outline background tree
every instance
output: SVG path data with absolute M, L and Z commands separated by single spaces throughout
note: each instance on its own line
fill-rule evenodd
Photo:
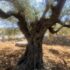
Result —
M 30 0 L 25 1 L 27 0 L 12 0 L 9 2 L 13 3 L 13 6 L 14 4 L 17 10 L 16 12 L 12 11 L 9 11 L 5 12 L 2 10 L 0 10 L 0 17 L 5 18 L 7 18 L 11 16 L 14 16 L 19 20 L 18 25 L 20 29 L 24 34 L 28 42 L 25 53 L 22 56 L 19 62 L 18 62 L 16 70 L 35 70 L 33 69 L 41 70 L 43 67 L 43 57 L 42 46 L 42 42 L 44 35 L 46 31 L 47 30 L 48 30 L 52 33 L 54 33 L 58 32 L 61 28 L 57 29 L 59 30 L 54 31 L 54 27 L 53 26 L 57 24 L 55 23 L 61 24 L 63 28 L 64 27 L 70 27 L 70 25 L 64 24 L 64 23 L 60 21 L 59 17 L 63 7 L 66 1 L 67 0 L 55 0 L 57 1 L 57 5 L 56 3 L 55 7 L 53 3 L 56 1 L 52 0 L 54 1 L 50 4 L 49 3 L 48 1 L 50 0 L 45 0 L 46 6 L 45 4 L 45 8 L 42 15 L 41 16 L 39 20 L 36 16 L 34 21 L 30 21 L 29 23 L 26 21 L 26 16 L 28 17 L 26 13 L 28 12 L 29 15 L 33 14 L 32 13 L 31 9 L 30 12 L 31 10 L 30 14 L 27 9 L 29 7 L 30 7 L 29 3 L 28 1 Z M 52 14 L 51 14 L 49 19 L 46 19 L 45 16 L 49 9 L 49 8 L 51 8 L 51 10 Z M 29 30 L 28 25 L 30 23 L 30 27 L 31 27 Z M 50 7 L 49 7 L 48 5 L 50 5 Z M 25 11 L 26 9 L 27 11 L 27 12 Z

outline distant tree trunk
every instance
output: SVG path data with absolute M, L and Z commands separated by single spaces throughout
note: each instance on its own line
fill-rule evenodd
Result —
M 43 69 L 43 58 L 42 60 L 43 56 L 42 49 L 42 44 L 43 36 L 38 36 L 40 37 L 34 36 L 33 36 L 30 41 L 29 41 L 27 46 L 26 49 L 25 54 L 23 55 L 18 63 L 18 67 L 19 66 L 17 70 L 32 70 L 36 69 L 41 70 L 42 67 Z

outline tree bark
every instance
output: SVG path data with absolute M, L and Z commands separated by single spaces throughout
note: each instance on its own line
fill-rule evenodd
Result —
M 36 70 L 34 69 L 39 70 L 41 70 L 43 67 L 43 58 L 42 60 L 43 56 L 42 49 L 42 44 L 43 36 L 38 36 L 40 37 L 36 36 L 35 37 L 34 35 L 28 43 L 27 48 L 26 46 L 26 50 L 24 54 L 23 56 L 22 54 L 22 58 L 21 56 L 19 63 L 18 61 L 17 69 L 15 70 Z

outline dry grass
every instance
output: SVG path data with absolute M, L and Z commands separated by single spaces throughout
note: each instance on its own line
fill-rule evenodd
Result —
M 62 70 L 70 70 L 70 48 L 65 46 L 59 46 L 57 45 L 56 47 L 55 45 L 50 46 L 50 45 L 43 45 L 44 60 L 47 63 L 47 62 L 50 62 L 51 64 L 54 63 L 54 66 L 56 66 L 57 64 L 60 65 L 61 64 L 62 67 L 61 68 L 64 68 L 65 67 L 65 69 L 62 69 Z M 48 61 L 47 60 L 48 60 Z M 50 67 L 50 66 L 49 67 Z M 53 66 L 52 66 L 53 67 Z M 57 70 L 57 69 L 56 69 Z M 60 70 L 61 70 L 61 69 Z
M 65 45 L 55 44 L 57 45 L 53 44 L 45 44 L 47 43 L 43 44 L 43 53 L 44 57 L 43 57 L 45 65 L 45 68 L 48 70 L 52 70 L 50 69 L 55 70 L 70 70 L 70 47 L 68 44 L 67 46 Z M 10 70 L 14 67 L 15 67 L 16 64 L 18 60 L 21 56 L 21 53 L 22 55 L 25 50 L 25 46 L 23 49 L 23 47 L 19 47 L 15 46 L 15 42 L 13 41 L 9 41 L 5 42 L 0 42 L 0 70 Z

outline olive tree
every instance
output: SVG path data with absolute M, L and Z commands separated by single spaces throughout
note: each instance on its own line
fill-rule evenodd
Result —
M 62 11 L 62 9 L 66 1 L 67 0 L 44 0 L 45 1 L 45 5 L 43 11 L 43 13 L 42 13 L 40 18 L 39 19 L 37 14 L 40 13 L 40 12 L 35 9 L 33 8 L 35 7 L 31 7 L 35 10 L 30 11 L 32 10 L 28 7 L 30 7 L 29 2 L 29 0 L 6 0 L 10 2 L 11 2 L 13 6 L 15 6 L 16 11 L 13 11 L 11 10 L 7 12 L 2 10 L 1 8 L 0 11 L 0 17 L 4 19 L 8 18 L 8 17 L 12 16 L 16 17 L 19 21 L 18 20 L 18 25 L 20 29 L 25 36 L 28 42 L 25 53 L 22 56 L 17 64 L 17 66 L 16 70 L 35 70 L 33 69 L 41 70 L 43 67 L 43 59 L 42 44 L 43 38 L 46 31 L 47 30 L 48 30 L 52 33 L 56 33 L 57 32 L 63 27 L 68 27 L 69 29 L 70 25 L 66 24 L 59 19 L 59 17 Z M 54 26 L 57 24 L 55 23 L 62 25 L 62 27 L 61 27 L 55 31 L 54 28 Z M 29 15 L 32 15 L 33 17 L 32 13 L 35 15 L 36 14 L 35 18 L 34 16 L 34 21 L 33 18 L 29 18 L 32 20 L 28 22 L 27 17 L 28 19 Z M 47 18 L 45 17 L 49 10 L 51 10 L 51 14 L 49 18 Z M 28 11 L 27 9 L 29 9 L 29 13 Z M 30 0 L 31 3 L 32 0 Z M 30 24 L 30 25 L 27 24 L 31 23 Z M 41 0 L 39 0 L 41 1 L 43 0 Z M 35 12 L 31 12 L 33 11 Z M 28 27 L 29 26 L 31 27 Z

